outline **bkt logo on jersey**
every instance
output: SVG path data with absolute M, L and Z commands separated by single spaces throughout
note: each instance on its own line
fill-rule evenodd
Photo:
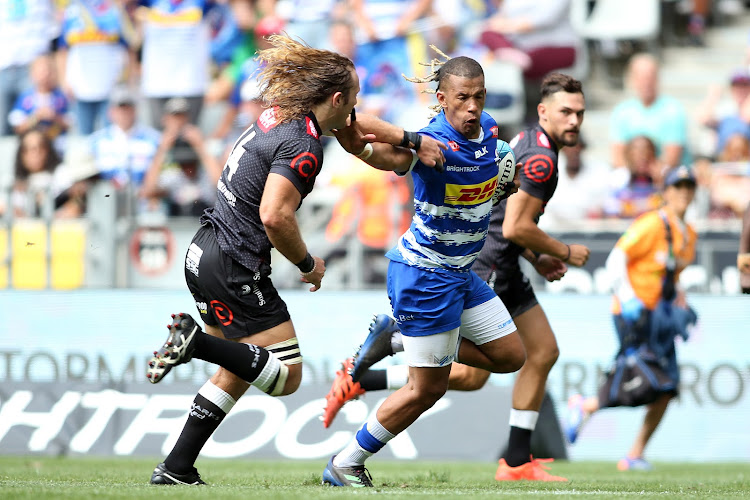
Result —
M 448 204 L 457 205 L 471 205 L 480 204 L 491 198 L 495 191 L 498 181 L 497 176 L 483 183 L 471 185 L 446 184 L 444 202 Z
M 488 150 L 486 145 L 479 150 L 475 151 L 475 159 L 478 159 L 487 154 L 488 154 Z

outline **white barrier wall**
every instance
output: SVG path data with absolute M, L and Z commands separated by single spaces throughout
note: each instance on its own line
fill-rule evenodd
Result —
M 71 292 L 0 292 L 6 312 L 0 336 L 0 453 L 33 453 L 163 454 L 173 443 L 194 393 L 214 368 L 198 360 L 175 369 L 163 383 L 153 386 L 145 380 L 146 361 L 164 339 L 170 312 L 196 312 L 188 291 L 90 290 Z M 229 416 L 206 456 L 280 456 L 292 458 L 324 458 L 339 449 L 386 394 L 368 394 L 359 402 L 348 405 L 331 430 L 325 431 L 316 419 L 338 362 L 352 353 L 365 336 L 372 314 L 390 311 L 385 291 L 331 292 L 282 292 L 289 306 L 305 358 L 304 387 L 294 396 L 275 399 L 254 392 Z M 688 343 L 677 345 L 682 374 L 682 397 L 671 406 L 648 451 L 652 460 L 750 461 L 750 354 L 746 341 L 750 332 L 750 296 L 692 296 L 690 301 L 700 316 L 700 327 Z M 403 437 L 389 445 L 386 457 L 493 460 L 505 443 L 511 375 L 492 375 L 491 386 L 475 393 L 451 393 Z M 557 336 L 561 355 L 549 378 L 548 390 L 561 417 L 568 397 L 575 392 L 594 394 L 600 372 L 608 366 L 616 347 L 607 296 L 539 294 Z M 617 460 L 627 451 L 643 415 L 643 409 L 611 409 L 594 416 L 569 454 L 572 459 Z

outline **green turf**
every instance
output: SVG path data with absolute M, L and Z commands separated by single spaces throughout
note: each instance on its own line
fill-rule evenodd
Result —
M 591 498 L 750 498 L 750 463 L 694 464 L 656 463 L 653 472 L 618 472 L 614 463 L 592 462 L 555 462 L 550 472 L 570 478 L 568 483 L 499 483 L 494 480 L 495 465 L 488 463 L 430 463 L 371 460 L 370 470 L 374 477 L 375 488 L 371 490 L 322 487 L 319 480 L 326 461 L 306 461 L 199 460 L 198 466 L 204 480 L 211 484 L 205 487 L 155 486 L 147 485 L 151 470 L 158 460 L 122 458 L 61 458 L 0 456 L 0 499 L 130 499 L 134 498 L 239 499 L 273 498 L 301 500 L 376 495 L 382 498 L 543 498 L 552 495 L 556 498 L 586 497 Z

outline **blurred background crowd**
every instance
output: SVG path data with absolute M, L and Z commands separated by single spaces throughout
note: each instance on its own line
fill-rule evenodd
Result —
M 362 84 L 358 108 L 416 131 L 428 121 L 432 96 L 402 76 L 424 76 L 424 63 L 437 56 L 430 44 L 449 55 L 470 55 L 485 67 L 488 93 L 486 110 L 496 118 L 506 141 L 535 118 L 539 81 L 550 71 L 562 71 L 583 81 L 588 106 L 579 147 L 563 149 L 557 192 L 540 223 L 547 230 L 571 230 L 615 220 L 629 220 L 659 205 L 664 170 L 684 163 L 695 170 L 700 184 L 690 219 L 710 225 L 738 222 L 750 199 L 750 2 L 731 0 L 205 0 L 7 0 L 0 13 L 0 213 L 6 222 L 27 218 L 66 219 L 91 216 L 88 200 L 94 185 L 105 183 L 117 191 L 119 217 L 196 217 L 215 200 L 217 180 L 232 143 L 264 108 L 254 79 L 256 50 L 266 47 L 268 35 L 284 32 L 313 46 L 344 53 L 355 62 Z M 346 242 L 354 236 L 365 247 L 378 250 L 389 246 L 410 222 L 410 181 L 369 168 L 328 140 L 326 160 L 315 191 L 302 210 L 320 222 L 321 240 L 334 252 L 346 253 Z

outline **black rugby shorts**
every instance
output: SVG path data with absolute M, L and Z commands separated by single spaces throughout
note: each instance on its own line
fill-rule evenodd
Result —
M 290 317 L 285 302 L 281 299 L 270 278 L 270 265 L 264 271 L 252 271 L 242 266 L 222 251 L 216 239 L 212 226 L 208 224 L 199 229 L 194 237 L 186 255 L 185 264 L 185 276 L 187 284 L 193 296 L 201 317 L 205 324 L 219 327 L 226 339 L 240 338 L 261 332 L 288 321 Z
M 539 303 L 529 280 L 518 266 L 510 270 L 504 270 L 501 274 L 497 270 L 493 270 L 488 281 L 493 288 L 495 292 L 502 301 L 508 310 L 512 318 L 516 318 Z

